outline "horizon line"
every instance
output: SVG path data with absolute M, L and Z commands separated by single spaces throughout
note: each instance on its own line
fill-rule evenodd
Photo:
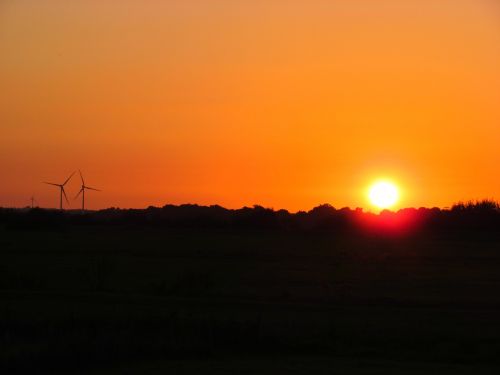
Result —
M 307 210 L 299 210 L 293 211 L 283 208 L 268 207 L 258 204 L 240 206 L 237 208 L 228 208 L 219 204 L 182 203 L 179 204 L 167 203 L 161 206 L 150 205 L 145 207 L 130 207 L 110 206 L 105 208 L 93 209 L 85 209 L 86 212 L 96 212 L 114 209 L 119 210 L 147 210 L 153 208 L 161 209 L 170 206 L 175 207 L 190 206 L 207 207 L 205 208 L 218 207 L 230 211 L 235 211 L 245 209 L 253 209 L 258 207 L 276 212 L 283 211 L 293 214 L 304 212 L 309 212 L 319 207 L 330 207 L 335 210 L 343 210 L 347 209 L 353 211 L 360 211 L 366 213 L 372 213 L 379 214 L 383 212 L 389 212 L 396 213 L 403 210 L 412 209 L 418 210 L 419 209 L 437 209 L 445 211 L 450 210 L 454 207 L 462 205 L 475 205 L 483 203 L 489 203 L 500 207 L 500 201 L 488 197 L 483 199 L 474 199 L 458 201 L 448 206 L 421 206 L 417 207 L 413 206 L 402 207 L 395 209 L 386 208 L 373 210 L 369 208 L 361 207 L 355 207 L 347 206 L 337 207 L 329 203 L 321 203 Z M 0 209 L 15 209 L 24 210 L 39 209 L 53 211 L 61 211 L 59 208 L 52 207 L 45 207 L 37 206 L 33 207 L 27 206 L 0 206 Z M 74 211 L 81 212 L 82 208 L 69 208 L 62 211 L 72 212 Z

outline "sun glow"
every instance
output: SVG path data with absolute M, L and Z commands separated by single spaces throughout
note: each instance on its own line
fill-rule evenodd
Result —
M 395 205 L 399 199 L 399 193 L 398 189 L 396 185 L 390 182 L 386 181 L 378 181 L 372 185 L 369 189 L 368 197 L 371 203 L 375 206 L 381 209 L 389 208 Z

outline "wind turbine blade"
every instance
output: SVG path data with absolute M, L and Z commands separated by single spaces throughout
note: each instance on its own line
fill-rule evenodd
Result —
M 83 187 L 74 198 L 75 199 L 77 199 L 79 197 L 83 190 Z
M 72 173 L 68 178 L 62 185 L 63 186 L 67 185 L 66 184 L 71 178 L 75 173 L 76 171 Z
M 61 187 L 62 191 L 63 194 L 67 203 L 68 204 L 69 204 L 69 200 L 68 200 L 67 196 L 63 187 Z
M 47 182 L 42 182 L 49 185 L 57 186 L 59 187 L 62 185 L 53 183 Z
M 84 179 L 82 174 L 81 171 L 82 170 L 78 170 L 79 173 L 81 178 L 82 184 L 83 185 L 85 185 Z
M 100 190 L 90 187 L 85 186 L 84 188 L 86 189 L 100 192 L 102 190 Z

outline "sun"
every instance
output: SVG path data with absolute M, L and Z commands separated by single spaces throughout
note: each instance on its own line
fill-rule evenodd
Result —
M 390 182 L 386 181 L 376 181 L 369 189 L 368 197 L 371 203 L 377 207 L 381 209 L 386 209 L 391 207 L 395 205 L 399 199 L 399 192 L 398 187 L 394 184 Z

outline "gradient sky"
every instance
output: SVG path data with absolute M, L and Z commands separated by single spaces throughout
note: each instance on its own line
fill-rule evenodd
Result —
M 295 1 L 273 0 L 83 1 L 1 0 L 0 5 L 0 206 L 26 206 L 32 193 L 44 208 L 58 205 L 58 192 L 40 181 L 63 181 L 74 169 L 81 168 L 89 185 L 104 189 L 101 193 L 88 192 L 88 207 L 142 207 L 172 203 L 220 204 L 229 207 L 257 204 L 296 211 L 327 202 L 337 207 L 370 207 L 365 196 L 366 187 L 376 178 L 387 177 L 398 183 L 403 194 L 399 206 L 448 206 L 457 200 L 500 197 L 500 3 L 496 0 L 391 0 Z M 68 193 L 73 197 L 78 190 L 78 178 L 69 182 Z

